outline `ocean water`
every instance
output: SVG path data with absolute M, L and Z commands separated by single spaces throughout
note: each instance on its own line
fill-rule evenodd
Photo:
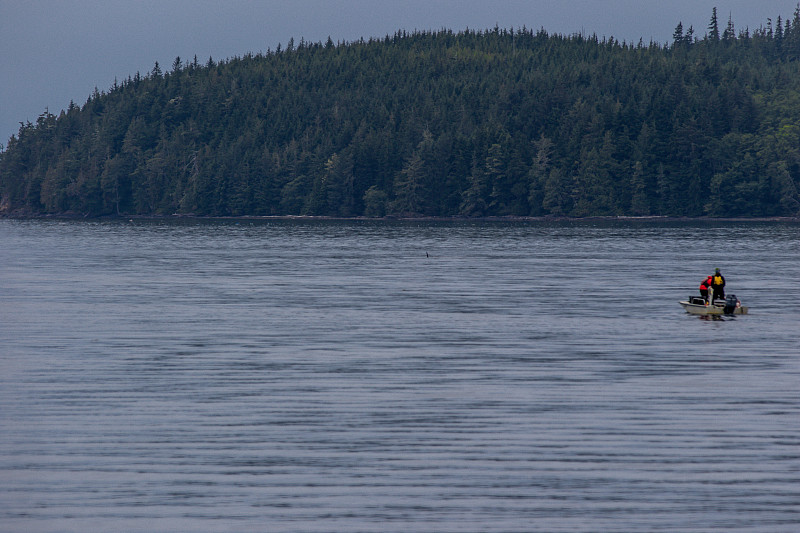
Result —
M 344 221 L 288 220 L 34 221 L 0 220 L 0 532 L 198 531 L 363 532 L 454 531 L 633 532 L 800 532 L 800 224 L 791 222 L 583 221 Z M 677 302 L 686 298 L 715 267 L 721 268 L 728 286 L 750 309 L 749 315 L 712 320 L 686 314 Z

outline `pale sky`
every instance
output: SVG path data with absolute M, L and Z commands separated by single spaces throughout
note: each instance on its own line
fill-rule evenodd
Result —
M 792 17 L 799 0 L 404 0 L 0 0 L 0 145 L 19 130 L 19 122 L 33 121 L 47 108 L 56 115 L 72 101 L 81 107 L 95 87 L 103 90 L 137 72 L 148 73 L 156 61 L 167 70 L 177 56 L 204 62 L 211 56 L 215 61 L 246 53 L 267 51 L 290 40 L 325 41 L 329 35 L 335 42 L 385 36 L 401 29 L 418 30 L 509 28 L 543 28 L 550 33 L 572 34 L 580 32 L 632 42 L 645 41 L 670 42 L 676 24 L 694 27 L 696 35 L 703 37 L 715 5 L 722 28 L 731 16 L 736 29 L 765 27 L 768 19 Z

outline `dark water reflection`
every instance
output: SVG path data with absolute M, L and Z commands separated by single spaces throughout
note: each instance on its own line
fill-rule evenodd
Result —
M 269 221 L 104 223 L 0 220 L 0 531 L 754 531 L 800 531 L 800 285 L 800 225 L 788 223 L 585 222 L 535 223 Z M 717 265 L 752 314 L 710 322 L 686 314 L 676 305 Z

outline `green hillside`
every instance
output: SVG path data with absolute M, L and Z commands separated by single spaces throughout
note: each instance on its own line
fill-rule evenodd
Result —
M 350 43 L 290 43 L 283 49 L 216 62 L 176 61 L 171 67 L 128 78 L 105 92 L 95 91 L 82 107 L 73 104 L 58 116 L 47 113 L 20 128 L 0 156 L 0 212 L 6 214 L 150 215 L 189 214 L 199 215 L 456 216 L 586 216 L 621 215 L 720 216 L 796 216 L 800 208 L 800 8 L 792 18 L 752 31 L 716 24 L 716 16 L 702 33 L 677 26 L 673 43 L 621 43 L 612 38 L 548 35 L 545 31 L 513 30 L 419 32 Z

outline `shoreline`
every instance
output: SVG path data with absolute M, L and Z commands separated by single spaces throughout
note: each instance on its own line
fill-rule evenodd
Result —
M 645 216 L 592 216 L 580 217 L 558 216 L 499 216 L 477 217 L 453 216 L 427 216 L 343 217 L 299 215 L 254 215 L 206 216 L 186 214 L 160 215 L 115 215 L 89 216 L 76 213 L 41 214 L 18 214 L 0 213 L 0 219 L 29 220 L 75 220 L 98 221 L 130 221 L 141 220 L 146 221 L 169 220 L 228 221 L 287 221 L 291 220 L 308 221 L 349 221 L 353 222 L 376 221 L 415 221 L 438 222 L 568 222 L 591 221 L 639 221 L 686 222 L 800 222 L 800 216 L 790 217 L 769 216 L 753 217 L 715 217 L 705 216 L 695 217 L 655 215 Z

